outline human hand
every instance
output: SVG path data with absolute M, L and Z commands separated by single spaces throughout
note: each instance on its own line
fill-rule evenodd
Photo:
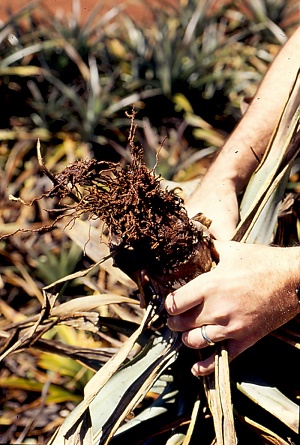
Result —
M 166 297 L 165 306 L 171 316 L 168 320 L 169 329 L 182 332 L 183 343 L 190 348 L 201 349 L 208 346 L 201 333 L 201 326 L 205 326 L 208 337 L 214 342 L 227 341 L 230 361 L 261 338 L 293 318 L 300 310 L 300 305 L 295 290 L 300 280 L 299 260 L 300 254 L 300 248 L 283 248 L 222 241 L 216 241 L 215 245 L 220 257 L 219 263 L 212 271 L 202 274 Z M 210 374 L 214 368 L 214 353 L 209 358 L 194 364 L 192 368 L 192 373 L 197 376 Z
M 186 208 L 190 217 L 194 216 L 199 212 L 203 213 L 204 216 L 212 220 L 211 226 L 209 228 L 210 232 L 214 235 L 216 239 L 225 240 L 229 240 L 232 236 L 236 227 L 239 217 L 239 209 L 236 192 L 234 185 L 231 181 L 223 180 L 216 180 L 209 172 L 202 180 L 195 192 L 186 203 Z

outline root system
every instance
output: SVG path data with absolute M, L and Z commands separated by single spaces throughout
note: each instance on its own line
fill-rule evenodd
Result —
M 57 197 L 60 204 L 64 201 L 64 208 L 68 209 L 74 219 L 86 214 L 91 218 L 98 218 L 107 225 L 109 233 L 109 244 L 117 266 L 137 281 L 136 274 L 144 270 L 152 277 L 159 277 L 164 286 L 169 289 L 176 287 L 175 282 L 182 283 L 211 267 L 210 240 L 206 237 L 194 221 L 190 220 L 181 198 L 173 191 L 161 188 L 161 178 L 155 174 L 155 166 L 151 171 L 145 165 L 142 148 L 134 144 L 135 129 L 134 113 L 130 115 L 131 121 L 130 144 L 132 161 L 124 167 L 119 163 L 90 160 L 78 160 L 67 167 L 57 175 L 53 175 L 42 166 L 52 181 L 54 187 L 46 194 L 50 197 Z M 64 200 L 68 197 L 72 199 L 71 204 L 66 205 Z

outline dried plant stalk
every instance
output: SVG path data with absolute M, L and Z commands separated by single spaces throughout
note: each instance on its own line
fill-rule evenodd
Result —
M 117 163 L 93 160 L 78 160 L 56 175 L 49 174 L 40 155 L 39 160 L 43 170 L 53 182 L 53 186 L 46 196 L 57 197 L 60 204 L 67 198 L 71 198 L 72 203 L 62 205 L 74 219 L 86 214 L 91 218 L 100 218 L 106 225 L 109 232 L 109 246 L 116 265 L 136 282 L 139 288 L 141 306 L 146 307 L 153 298 L 157 299 L 157 314 L 163 323 L 165 314 L 163 302 L 167 294 L 199 275 L 210 270 L 218 257 L 212 240 L 207 229 L 209 222 L 201 214 L 193 219 L 189 218 L 182 200 L 175 191 L 163 190 L 160 184 L 160 177 L 155 174 L 155 168 L 149 171 L 144 162 L 142 149 L 134 144 L 135 128 L 133 111 L 131 118 L 130 142 L 132 162 L 124 167 Z M 217 410 L 213 415 L 215 420 L 216 430 L 222 430 L 218 424 Z M 231 403 L 228 397 L 229 380 L 228 378 L 225 404 Z M 223 442 L 219 443 L 233 444 L 232 440 Z M 218 396 L 223 396 L 218 388 Z

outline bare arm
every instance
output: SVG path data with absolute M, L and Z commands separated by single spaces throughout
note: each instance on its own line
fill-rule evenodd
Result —
M 211 228 L 217 239 L 215 243 L 220 259 L 218 265 L 211 271 L 201 275 L 166 297 L 165 306 L 170 315 L 168 322 L 170 328 L 183 333 L 182 338 L 187 347 L 199 349 L 205 348 L 208 344 L 201 327 L 206 326 L 206 334 L 212 342 L 227 340 L 229 356 L 232 359 L 266 335 L 293 318 L 300 312 L 300 303 L 297 297 L 296 289 L 300 280 L 300 247 L 283 248 L 222 241 L 231 237 L 238 219 L 238 208 L 237 195 L 242 192 L 257 164 L 257 160 L 250 147 L 261 157 L 264 152 L 281 113 L 297 74 L 300 58 L 300 27 L 282 49 L 266 75 L 245 115 L 235 130 L 224 145 L 219 155 L 208 171 L 191 200 L 186 204 L 191 216 L 200 211 L 213 220 Z M 214 365 L 214 354 L 208 358 L 195 364 L 191 370 L 196 375 L 204 375 L 212 372 Z
M 229 238 L 235 228 L 238 217 L 238 209 L 236 198 L 244 189 L 251 175 L 257 166 L 258 162 L 256 156 L 260 159 L 265 151 L 273 131 L 277 123 L 299 69 L 300 53 L 300 26 L 278 54 L 265 76 L 244 116 L 224 145 L 215 161 L 210 168 L 196 191 L 187 204 L 187 208 L 191 216 L 200 211 L 213 220 L 212 230 L 219 238 Z

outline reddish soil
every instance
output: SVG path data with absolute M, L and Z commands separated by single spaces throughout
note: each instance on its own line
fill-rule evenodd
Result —
M 73 5 L 79 5 L 79 19 L 84 22 L 86 18 L 90 15 L 96 6 L 100 4 L 101 6 L 98 11 L 99 14 L 110 9 L 115 6 L 122 6 L 131 17 L 138 21 L 147 22 L 151 21 L 151 7 L 164 8 L 174 8 L 178 10 L 184 4 L 184 0 L 95 0 L 0 0 L 0 20 L 7 20 L 13 12 L 17 12 L 23 7 L 30 4 L 41 4 L 46 6 L 51 12 L 71 18 L 74 13 Z M 284 19 L 280 25 L 284 27 L 290 24 L 300 23 L 300 15 L 299 0 L 286 0 Z M 215 0 L 212 5 L 212 10 L 220 7 L 225 3 L 231 3 L 233 0 Z M 244 5 L 246 10 L 250 11 L 248 6 Z
M 161 0 L 131 0 L 127 1 L 121 0 L 81 0 L 77 1 L 71 0 L 43 0 L 39 1 L 21 0 L 0 0 L 0 18 L 3 20 L 7 19 L 13 12 L 17 12 L 23 7 L 32 3 L 45 5 L 50 11 L 59 14 L 59 15 L 72 16 L 73 12 L 73 3 L 79 3 L 80 19 L 83 21 L 89 16 L 94 9 L 96 5 L 101 4 L 100 11 L 106 11 L 115 6 L 122 5 L 129 14 L 135 19 L 145 21 L 151 20 L 151 13 L 147 7 L 148 6 L 154 6 L 161 8 Z M 180 0 L 168 0 L 163 2 L 165 8 L 170 7 L 174 8 L 179 8 Z

